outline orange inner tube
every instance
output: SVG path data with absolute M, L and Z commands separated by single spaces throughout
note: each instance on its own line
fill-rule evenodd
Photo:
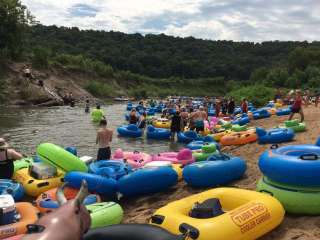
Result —
M 33 207 L 31 203 L 26 202 L 22 202 L 20 203 L 16 203 L 16 207 L 17 211 L 21 216 L 21 217 L 20 221 L 15 223 L 2 226 L 0 226 L 0 239 L 11 237 L 16 235 L 23 234 L 27 232 L 27 230 L 26 226 L 29 224 L 33 224 L 37 221 L 38 217 L 38 210 L 34 207 Z
M 232 133 L 224 136 L 220 139 L 220 143 L 223 145 L 242 145 L 253 142 L 257 141 L 257 135 L 255 132 L 249 131 L 244 132 Z

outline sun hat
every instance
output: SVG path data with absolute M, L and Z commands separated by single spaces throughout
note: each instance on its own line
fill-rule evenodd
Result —
M 9 148 L 9 144 L 6 142 L 4 138 L 0 138 L 0 149 L 3 150 L 1 149 L 5 149 Z

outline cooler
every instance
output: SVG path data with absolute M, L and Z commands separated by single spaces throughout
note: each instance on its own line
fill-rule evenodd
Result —
M 46 163 L 42 162 L 35 162 L 31 167 L 29 171 L 30 171 L 30 175 L 34 178 L 39 180 L 51 178 L 56 176 L 57 174 L 57 169 L 54 167 Z
M 5 195 L 0 195 L 0 217 L 1 215 L 0 221 L 0 225 L 4 225 L 11 224 L 15 222 L 15 215 L 16 211 L 15 204 L 13 197 L 11 195 L 3 194 Z

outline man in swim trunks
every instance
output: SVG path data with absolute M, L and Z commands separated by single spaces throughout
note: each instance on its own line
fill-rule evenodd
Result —
M 112 142 L 112 138 L 113 132 L 111 129 L 107 128 L 107 121 L 106 119 L 102 119 L 100 122 L 100 128 L 97 133 L 96 144 L 100 145 L 99 146 L 97 157 L 97 160 L 109 160 L 111 156 L 111 154 L 110 143 Z
M 196 130 L 196 131 L 198 134 L 201 130 L 203 133 L 204 129 L 204 120 L 208 119 L 207 118 L 207 113 L 205 111 L 203 106 L 200 106 L 199 110 L 196 113 L 194 117 L 195 121 L 194 119 Z

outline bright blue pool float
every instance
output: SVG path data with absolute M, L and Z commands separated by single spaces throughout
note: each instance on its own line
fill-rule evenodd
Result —
M 119 193 L 125 197 L 129 197 L 160 192 L 168 190 L 171 187 L 176 184 L 178 180 L 178 176 L 175 170 L 171 167 L 149 167 L 147 168 L 137 169 L 137 170 L 119 179 L 118 184 L 118 189 Z
M 94 192 L 103 195 L 103 196 L 114 197 L 117 191 L 117 180 L 110 178 L 104 177 L 96 174 L 80 172 L 73 171 L 66 174 L 64 178 L 68 185 L 74 188 L 78 188 L 79 189 L 83 180 L 86 180 L 88 185 L 88 189 L 90 192 Z
M 260 156 L 259 163 L 259 167 L 263 174 L 272 180 L 279 183 L 296 186 L 307 187 L 320 187 L 320 147 L 316 145 L 292 145 L 277 148 L 273 146 L 273 149 L 266 151 Z
M 170 108 L 169 110 L 168 108 L 168 112 L 170 115 L 174 115 L 176 113 L 176 109 L 174 108 Z
M 169 139 L 171 135 L 171 133 L 168 129 L 156 128 L 153 126 L 149 125 L 147 128 L 147 138 L 151 139 L 162 140 Z
M 290 108 L 286 108 L 284 109 L 280 109 L 276 110 L 276 114 L 277 116 L 281 116 L 290 115 L 292 111 L 291 110 Z
M 183 143 L 189 143 L 193 141 L 193 140 L 197 140 L 198 136 L 198 134 L 194 131 L 187 131 L 183 132 L 180 132 L 177 134 L 178 142 Z
M 219 144 L 213 140 L 211 138 L 210 141 L 205 141 L 199 140 L 197 141 L 193 141 L 186 145 L 186 149 L 187 148 L 191 150 L 197 150 L 201 149 L 203 145 L 208 144 L 215 144 L 218 151 L 219 149 L 220 151 L 220 144 Z
M 127 164 L 122 161 L 114 160 L 101 160 L 91 163 L 89 166 L 89 172 L 95 174 L 105 177 L 110 178 L 117 180 L 122 177 L 126 175 L 132 171 L 132 167 L 128 164 Z
M 39 205 L 40 207 L 48 209 L 49 211 L 52 210 L 59 208 L 60 206 L 58 202 L 51 199 L 44 199 L 39 202 Z M 98 199 L 97 195 L 93 194 L 90 194 L 85 198 L 83 203 L 84 205 L 88 205 L 92 204 L 97 203 L 99 199 Z
M 22 199 L 24 195 L 24 190 L 23 186 L 19 183 L 9 179 L 0 179 L 0 194 L 7 194 L 12 195 L 15 201 L 18 201 Z
M 256 128 L 256 132 L 258 137 L 258 142 L 261 144 L 268 144 L 266 143 L 273 144 L 285 142 L 292 141 L 295 136 L 295 132 L 292 129 L 288 128 L 276 128 L 268 130 L 265 130 L 261 128 Z
M 248 116 L 243 116 L 239 118 L 237 118 L 231 122 L 233 123 L 231 124 L 238 125 L 242 126 L 247 124 L 251 121 L 250 120 Z
M 133 107 L 132 103 L 130 101 L 127 105 L 127 109 L 126 107 L 127 111 L 131 111 Z
M 213 109 L 209 109 L 208 112 L 208 116 L 216 116 L 216 111 Z
M 273 102 L 269 102 L 266 106 L 266 107 L 271 108 L 275 107 L 275 104 Z
M 236 107 L 234 111 L 234 115 L 237 115 L 242 113 L 242 109 L 240 107 Z
M 186 166 L 183 171 L 183 177 L 187 184 L 194 187 L 212 187 L 222 185 L 238 179 L 242 177 L 246 170 L 246 162 L 238 157 L 234 157 L 224 154 L 217 154 L 210 157 L 205 161 L 197 162 Z
M 253 113 L 253 117 L 256 121 L 258 119 L 268 118 L 272 115 L 265 109 L 261 109 L 263 110 L 258 110 L 254 112 Z
M 137 138 L 142 136 L 142 130 L 137 127 L 137 126 L 133 124 L 128 124 L 130 125 L 125 125 L 118 128 L 117 130 L 119 135 L 123 137 L 128 137 Z
M 155 115 L 156 111 L 156 109 L 154 108 L 150 108 L 146 110 L 147 115 L 151 116 Z

